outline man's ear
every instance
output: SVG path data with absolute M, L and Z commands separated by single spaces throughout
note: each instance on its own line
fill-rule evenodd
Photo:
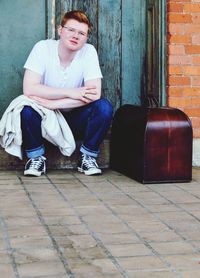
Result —
M 58 27 L 58 33 L 59 37 L 62 31 L 62 26 L 60 24 Z

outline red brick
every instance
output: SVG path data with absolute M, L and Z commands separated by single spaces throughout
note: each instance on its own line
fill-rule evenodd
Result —
M 200 77 L 198 76 L 193 76 L 195 77 L 191 77 L 191 85 L 194 86 L 200 86 Z
M 183 10 L 183 4 L 181 3 L 168 3 L 167 7 L 167 11 L 170 12 L 182 12 Z
M 179 55 L 184 55 L 185 53 L 185 49 L 183 45 L 169 45 L 168 50 L 168 54 Z
M 191 105 L 191 98 L 175 97 L 169 97 L 168 104 L 169 102 L 169 106 L 174 107 L 181 108 L 190 107 Z
M 183 95 L 183 89 L 180 87 L 174 87 L 170 86 L 169 88 L 168 86 L 167 95 L 170 97 L 182 97 Z
M 179 55 L 181 56 L 175 55 L 170 55 L 168 58 L 168 63 L 172 65 L 190 65 L 192 60 L 191 56 L 187 55 Z
M 194 107 L 200 107 L 200 98 L 196 98 L 198 97 L 194 98 L 195 97 L 192 98 L 191 99 L 191 106 Z
M 182 88 L 181 87 L 182 91 L 183 96 L 200 97 L 200 87 L 189 87 L 187 88 Z
M 200 45 L 186 45 L 185 48 L 185 53 L 188 54 L 200 54 Z
M 181 66 L 169 66 L 168 69 L 168 73 L 171 75 L 182 75 L 183 71 Z
M 197 35 L 193 35 L 192 38 L 192 44 L 197 45 L 195 44 L 200 44 L 200 36 L 198 33 Z
M 192 4 L 184 4 L 183 7 L 183 11 L 186 12 L 195 13 L 199 13 L 200 11 L 200 4 L 196 3 Z
M 200 15 L 193 15 L 192 18 L 192 23 L 195 24 L 200 24 Z
M 200 108 L 185 108 L 184 111 L 189 117 L 200 117 Z
M 183 30 L 184 28 L 183 34 L 198 34 L 200 29 L 200 24 L 185 24 Z
M 168 12 L 167 17 L 168 21 L 167 28 L 167 41 L 168 45 L 167 49 L 168 53 L 167 58 L 167 85 L 167 100 L 170 106 L 177 107 L 186 113 L 192 120 L 194 133 L 194 137 L 200 138 L 200 0 L 167 0 L 167 8 Z
M 188 44 L 186 43 L 191 43 L 192 39 L 193 38 L 189 35 L 168 35 L 168 42 L 173 43 L 179 44 L 181 43 Z
M 192 64 L 195 65 L 200 65 L 200 56 L 193 56 L 192 59 Z
M 200 129 L 200 118 L 196 117 L 191 117 L 190 119 L 192 123 L 193 128 L 198 129 Z
M 168 0 L 169 3 L 174 2 L 185 2 L 183 3 L 187 2 L 189 3 L 193 0 Z
M 188 77 L 172 76 L 169 76 L 168 79 L 168 84 L 174 86 L 185 86 L 190 85 L 191 81 L 190 83 L 190 78 Z
M 182 35 L 180 34 L 185 34 L 185 26 L 184 24 L 174 23 L 169 23 L 168 26 L 168 32 L 171 34 L 177 34 Z
M 194 76 L 200 75 L 200 66 L 185 66 L 184 65 L 183 70 L 184 75 L 189 76 L 195 75 Z
M 200 129 L 193 129 L 193 138 L 199 138 L 200 136 Z
M 174 13 L 170 13 L 168 16 L 168 21 L 171 23 L 191 23 L 192 21 L 192 15 L 188 14 L 182 14 Z

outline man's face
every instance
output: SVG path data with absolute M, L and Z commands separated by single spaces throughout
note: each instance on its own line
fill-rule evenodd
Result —
M 67 49 L 74 51 L 81 49 L 86 42 L 88 37 L 88 25 L 84 23 L 81 23 L 73 19 L 71 19 L 67 21 L 64 26 L 60 26 L 58 30 L 60 37 L 60 39 Z

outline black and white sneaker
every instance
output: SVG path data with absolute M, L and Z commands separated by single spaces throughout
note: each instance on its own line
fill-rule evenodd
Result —
M 95 158 L 92 157 L 88 155 L 84 154 L 82 154 L 82 159 L 79 161 L 78 166 L 78 171 L 84 173 L 86 175 L 94 175 L 101 174 L 102 172 L 97 163 Z
M 36 158 L 29 159 L 26 164 L 25 167 L 24 175 L 36 176 L 40 176 L 44 173 L 46 172 L 46 164 L 45 162 L 46 158 L 42 156 L 40 156 Z

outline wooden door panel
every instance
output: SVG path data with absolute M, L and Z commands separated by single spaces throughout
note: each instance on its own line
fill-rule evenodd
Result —
M 37 0 L 14 0 L 16 1 L 1 0 L 0 4 L 0 66 L 1 64 L 0 73 L 0 113 L 1 115 L 14 97 L 22 93 L 23 66 L 26 59 L 34 44 L 40 39 L 44 39 L 46 35 L 45 22 L 45 1 Z
M 141 94 L 144 89 L 145 83 L 145 77 L 144 73 L 145 69 L 146 38 L 146 27 L 145 23 L 146 9 L 146 1 L 129 0 L 127 1 L 122 1 L 122 104 L 134 104 L 141 105 Z
M 164 40 L 165 18 L 164 13 L 165 9 L 164 5 L 164 1 L 156 0 L 147 0 L 147 14 L 146 18 L 147 22 L 147 63 L 146 70 L 147 82 L 146 86 L 147 90 L 147 96 L 150 95 L 154 97 L 161 106 L 165 104 L 164 98 L 165 92 L 165 78 L 164 74 L 165 68 L 164 70 L 165 64 L 165 47 Z
M 112 103 L 115 109 L 119 107 L 121 103 L 121 41 L 121 0 L 110 1 L 104 0 L 99 1 L 98 20 L 98 52 L 99 52 L 101 68 L 104 76 L 103 81 L 103 93 Z
M 87 0 L 83 1 L 75 0 L 74 1 L 68 0 L 61 0 L 56 2 L 56 6 L 57 24 L 58 26 L 60 19 L 59 15 L 64 13 L 64 11 L 74 9 L 78 9 L 82 10 L 87 13 L 91 21 L 93 26 L 91 35 L 88 41 L 93 44 L 96 48 L 98 52 L 99 56 L 100 64 L 103 76 L 102 89 L 102 95 L 108 98 L 112 103 L 115 109 L 119 107 L 121 103 L 121 0 Z
M 89 16 L 93 25 L 93 30 L 89 40 L 96 47 L 99 54 L 100 64 L 104 78 L 103 79 L 102 94 L 108 98 L 112 103 L 115 110 L 120 106 L 127 103 L 140 105 L 144 97 L 149 93 L 155 92 L 159 102 L 165 92 L 165 88 L 164 76 L 161 72 L 164 67 L 163 59 L 164 53 L 161 43 L 161 33 L 163 26 L 159 18 L 164 18 L 164 0 L 128 0 L 124 1 L 120 0 L 52 0 L 18 0 L 12 1 L 0 0 L 0 49 L 1 53 L 0 60 L 1 67 L 0 74 L 0 80 L 1 84 L 0 93 L 0 99 L 1 103 L 0 110 L 1 114 L 13 98 L 22 93 L 23 65 L 29 53 L 35 42 L 47 38 L 58 38 L 57 33 L 57 28 L 60 22 L 61 15 L 66 11 L 73 9 L 79 9 L 85 11 Z M 10 14 L 15 10 L 15 16 L 14 20 L 10 20 Z

